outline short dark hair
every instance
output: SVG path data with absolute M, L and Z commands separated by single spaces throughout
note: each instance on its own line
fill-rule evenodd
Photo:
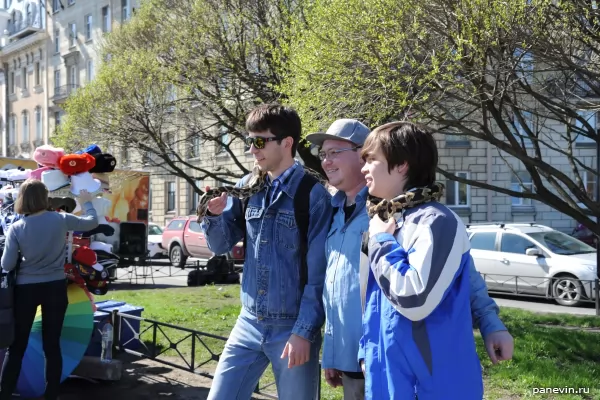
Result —
M 28 179 L 20 186 L 18 195 L 14 205 L 15 213 L 24 215 L 36 213 L 45 210 L 49 209 L 48 188 L 41 181 L 34 179 Z
M 407 181 L 407 189 L 434 184 L 436 170 L 438 163 L 438 151 L 432 132 L 425 127 L 408 122 L 393 122 L 380 126 L 373 130 L 366 140 L 361 153 L 363 159 L 380 149 L 387 161 L 389 171 L 405 162 L 408 164 Z
M 292 137 L 293 141 L 292 150 L 292 157 L 295 157 L 302 130 L 300 117 L 294 109 L 277 104 L 263 104 L 249 111 L 246 122 L 246 130 L 250 132 L 263 132 L 268 131 L 280 139 L 288 137 Z

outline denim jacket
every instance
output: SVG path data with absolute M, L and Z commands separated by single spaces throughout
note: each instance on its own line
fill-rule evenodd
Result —
M 323 368 L 331 368 L 349 372 L 360 372 L 360 367 L 356 358 L 362 333 L 360 286 L 359 281 L 360 249 L 363 232 L 367 232 L 369 228 L 369 219 L 365 208 L 368 189 L 364 188 L 356 197 L 356 208 L 349 220 L 345 222 L 344 206 L 346 197 L 343 192 L 336 193 L 332 200 L 335 212 L 332 225 L 327 238 L 326 247 L 328 258 L 325 287 L 323 296 L 326 315 L 324 343 L 322 361 Z M 491 332 L 507 330 L 497 315 L 499 310 L 494 300 L 488 296 L 486 284 L 470 262 L 470 295 L 471 311 L 474 324 L 478 326 L 484 338 Z
M 305 171 L 299 164 L 287 181 L 281 184 L 281 190 L 270 206 L 265 207 L 265 197 L 267 187 L 250 197 L 245 215 L 242 215 L 242 202 L 236 198 L 229 198 L 227 206 L 220 216 L 206 216 L 201 225 L 206 237 L 209 249 L 216 254 L 225 254 L 244 237 L 238 221 L 245 217 L 247 234 L 245 259 L 241 293 L 242 306 L 260 322 L 275 325 L 293 325 L 292 333 L 311 341 L 315 340 L 325 319 L 322 301 L 322 294 L 326 267 L 325 242 L 332 215 L 331 196 L 322 185 L 316 184 L 311 191 L 309 208 L 310 216 L 307 245 L 308 281 L 302 293 L 300 289 L 300 261 L 298 229 L 295 222 L 293 198 Z M 241 188 L 246 180 L 245 176 L 236 186 Z

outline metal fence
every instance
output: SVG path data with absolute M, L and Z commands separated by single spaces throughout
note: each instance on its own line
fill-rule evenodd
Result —
M 115 335 L 113 344 L 116 351 L 147 359 L 211 379 L 215 378 L 207 367 L 216 366 L 227 338 L 225 337 L 128 314 L 115 311 L 110 313 L 114 329 Z M 277 395 L 268 389 L 274 386 L 276 382 L 261 383 L 265 380 L 261 380 L 253 392 L 272 399 L 278 399 Z M 320 372 L 319 367 L 318 386 L 314 399 L 319 400 L 321 391 Z
M 560 304 L 565 305 L 565 313 L 567 313 L 570 306 L 585 304 L 594 304 L 596 315 L 600 317 L 600 282 L 598 279 L 588 280 L 583 280 L 567 275 L 560 275 L 553 277 L 546 277 L 522 276 L 495 274 L 480 274 L 486 283 L 489 293 L 508 294 L 526 298 L 542 298 L 555 301 Z

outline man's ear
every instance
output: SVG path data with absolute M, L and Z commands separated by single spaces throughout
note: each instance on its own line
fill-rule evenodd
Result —
M 285 148 L 289 148 L 291 149 L 293 145 L 294 139 L 290 136 L 289 136 L 284 139 L 284 146 Z

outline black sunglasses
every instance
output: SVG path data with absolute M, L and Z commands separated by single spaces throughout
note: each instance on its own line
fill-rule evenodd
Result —
M 253 144 L 256 149 L 264 149 L 267 143 L 272 141 L 276 141 L 280 142 L 282 140 L 281 138 L 273 137 L 267 137 L 269 138 L 261 137 L 253 137 L 247 136 L 245 139 L 246 146 L 250 147 Z

